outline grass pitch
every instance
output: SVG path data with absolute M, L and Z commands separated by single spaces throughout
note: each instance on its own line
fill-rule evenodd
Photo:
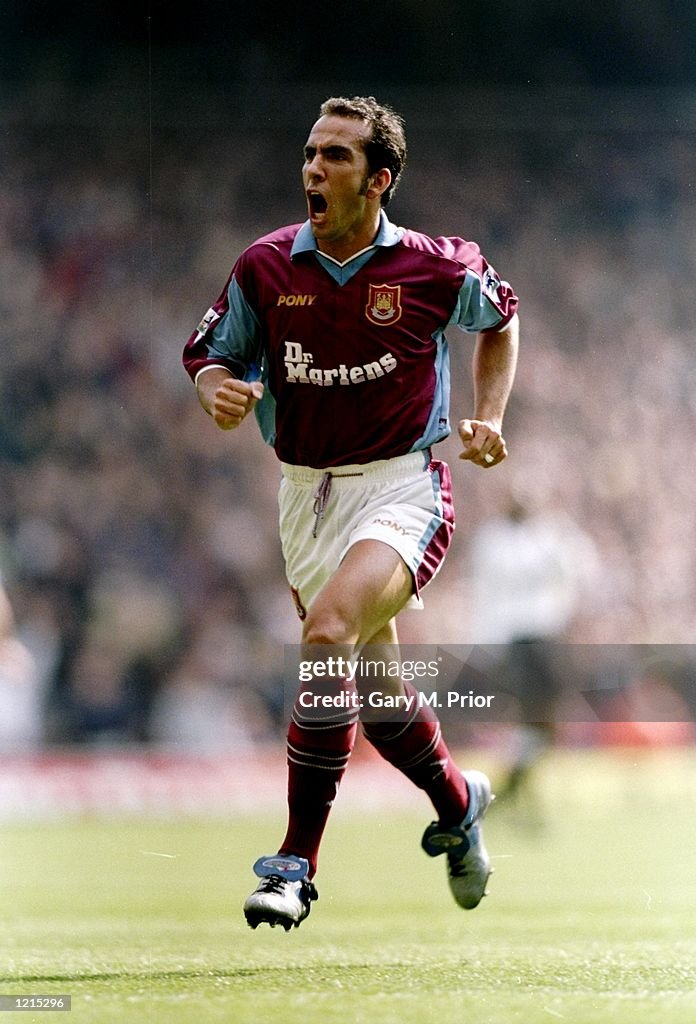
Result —
M 28 1012 L 20 1019 L 87 1024 L 130 1021 L 140 1024 L 315 1024 L 421 1024 L 468 1021 L 478 1024 L 694 1024 L 696 1011 L 696 761 L 691 751 L 671 755 L 553 754 L 539 776 L 539 803 L 532 808 L 492 808 L 485 833 L 496 868 L 489 899 L 475 912 L 460 912 L 450 900 L 441 860 L 430 860 L 418 849 L 428 804 L 416 793 L 413 813 L 369 814 L 340 808 L 340 796 L 327 834 L 318 881 L 321 898 L 299 930 L 247 929 L 239 907 L 254 884 L 249 866 L 258 854 L 274 848 L 283 816 L 213 821 L 75 821 L 58 824 L 4 826 L 0 849 L 0 902 L 3 924 L 0 946 L 0 994 L 71 994 L 72 1013 Z

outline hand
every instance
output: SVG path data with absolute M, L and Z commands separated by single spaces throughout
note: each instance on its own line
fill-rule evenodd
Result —
M 507 447 L 499 428 L 487 421 L 471 419 L 464 419 L 459 422 L 458 430 L 463 446 L 463 451 L 458 457 L 463 460 L 468 460 L 483 468 L 488 469 L 502 462 L 507 456 Z
M 229 376 L 215 390 L 211 408 L 211 414 L 214 421 L 219 428 L 225 430 L 235 429 L 253 409 L 257 401 L 263 397 L 264 387 L 261 381 L 245 382 Z

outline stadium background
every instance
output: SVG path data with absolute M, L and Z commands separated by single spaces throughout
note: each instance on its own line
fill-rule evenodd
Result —
M 505 429 L 513 456 L 502 470 L 487 475 L 456 466 L 459 525 L 453 553 L 423 612 L 406 620 L 407 640 L 462 644 L 471 640 L 466 555 L 474 527 L 501 506 L 511 488 L 570 516 L 592 541 L 599 557 L 592 589 L 563 639 L 575 643 L 678 650 L 688 683 L 696 604 L 694 442 L 696 434 L 693 291 L 696 274 L 695 12 L 675 3 L 530 3 L 469 6 L 453 3 L 336 4 L 330 12 L 210 3 L 174 21 L 163 4 L 123 6 L 116 15 L 82 2 L 52 13 L 35 3 L 7 3 L 2 11 L 0 232 L 3 357 L 0 383 L 0 567 L 31 664 L 8 656 L 0 670 L 4 749 L 16 754 L 54 746 L 131 744 L 229 754 L 280 747 L 282 644 L 297 641 L 296 617 L 284 582 L 276 534 L 277 465 L 250 423 L 236 436 L 220 434 L 202 414 L 180 365 L 180 347 L 220 288 L 237 253 L 261 232 L 305 216 L 299 184 L 300 147 L 321 100 L 331 93 L 373 92 L 406 115 L 411 155 L 393 218 L 430 234 L 459 232 L 476 240 L 522 296 L 523 354 Z M 453 337 L 453 362 L 467 395 L 470 342 Z M 456 464 L 456 444 L 447 443 L 442 452 Z M 466 415 L 466 401 L 456 400 L 454 415 Z

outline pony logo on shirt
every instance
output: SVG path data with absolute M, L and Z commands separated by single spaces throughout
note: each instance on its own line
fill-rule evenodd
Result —
M 373 323 L 379 325 L 388 325 L 396 323 L 402 315 L 401 296 L 401 286 L 391 286 L 386 284 L 376 285 L 370 284 L 368 301 L 365 310 L 367 318 Z

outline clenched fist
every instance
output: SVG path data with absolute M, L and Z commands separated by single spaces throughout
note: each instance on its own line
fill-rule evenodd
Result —
M 264 387 L 261 381 L 245 382 L 228 376 L 216 389 L 213 396 L 210 412 L 214 421 L 219 428 L 225 430 L 230 430 L 239 426 L 243 420 L 253 409 L 257 401 L 263 397 Z
M 507 457 L 507 449 L 505 441 L 497 425 L 487 421 L 472 419 L 464 419 L 458 423 L 458 432 L 463 445 L 463 450 L 458 457 L 463 460 L 468 460 L 484 468 L 489 468 L 500 463 Z

